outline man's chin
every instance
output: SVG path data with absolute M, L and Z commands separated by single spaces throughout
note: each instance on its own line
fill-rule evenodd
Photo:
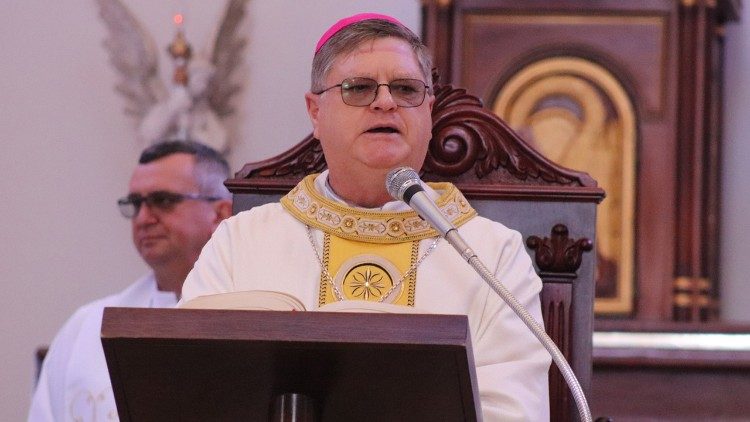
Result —
M 139 254 L 144 261 L 151 267 L 156 266 L 164 262 L 168 259 L 165 252 L 162 248 L 154 247 L 141 247 L 139 250 Z
M 375 155 L 374 153 L 365 163 L 369 169 L 381 171 L 388 171 L 396 167 L 407 165 L 403 163 L 410 161 L 404 157 L 403 154 L 381 154 L 383 153 Z
M 394 147 L 394 148 L 373 149 L 363 155 L 365 164 L 372 169 L 382 169 L 389 170 L 398 167 L 407 166 L 415 168 L 417 171 L 423 162 L 425 157 L 424 155 L 416 155 L 413 151 L 403 148 Z

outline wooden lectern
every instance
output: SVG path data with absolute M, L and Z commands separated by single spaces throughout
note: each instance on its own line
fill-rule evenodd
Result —
M 468 321 L 465 316 L 444 315 L 211 310 L 106 308 L 103 316 L 102 342 L 121 421 L 180 421 L 297 420 L 328 421 L 338 420 L 478 421 L 481 417 Z M 279 416 L 277 404 L 290 398 L 304 397 L 306 408 L 314 410 L 305 418 L 292 419 L 289 414 Z

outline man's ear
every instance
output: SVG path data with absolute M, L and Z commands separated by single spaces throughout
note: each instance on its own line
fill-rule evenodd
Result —
M 428 99 L 427 99 L 430 112 L 432 112 L 432 111 L 434 104 L 436 98 L 435 98 L 434 94 L 428 94 Z
M 216 218 L 214 223 L 217 225 L 223 220 L 231 216 L 232 214 L 232 199 L 222 199 L 214 202 L 214 209 L 216 214 Z
M 320 98 L 319 95 L 314 94 L 308 91 L 305 95 L 305 99 L 307 108 L 307 111 L 313 127 L 313 134 L 317 139 L 318 135 L 318 120 L 320 108 L 318 102 Z

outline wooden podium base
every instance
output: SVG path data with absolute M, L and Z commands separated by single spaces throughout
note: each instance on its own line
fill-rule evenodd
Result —
M 302 394 L 292 393 L 287 393 L 276 396 L 272 404 L 270 421 L 275 422 L 317 422 L 315 410 L 315 401 L 310 397 Z

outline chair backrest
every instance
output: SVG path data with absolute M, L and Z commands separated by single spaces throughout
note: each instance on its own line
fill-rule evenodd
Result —
M 433 109 L 433 135 L 422 171 L 423 181 L 451 181 L 461 190 L 481 215 L 503 223 L 521 233 L 538 272 L 544 283 L 541 299 L 546 330 L 567 358 L 586 393 L 590 390 L 593 315 L 595 253 L 583 253 L 592 250 L 595 234 L 596 205 L 604 198 L 604 192 L 588 174 L 562 168 L 537 153 L 494 114 L 483 107 L 480 100 L 462 89 L 437 84 L 437 75 L 433 73 L 436 99 Z M 247 165 L 225 184 L 234 195 L 235 212 L 277 200 L 307 175 L 325 170 L 326 164 L 319 141 L 311 134 L 291 149 L 275 157 Z M 574 420 L 576 412 L 572 398 L 557 368 L 550 370 L 551 420 Z

